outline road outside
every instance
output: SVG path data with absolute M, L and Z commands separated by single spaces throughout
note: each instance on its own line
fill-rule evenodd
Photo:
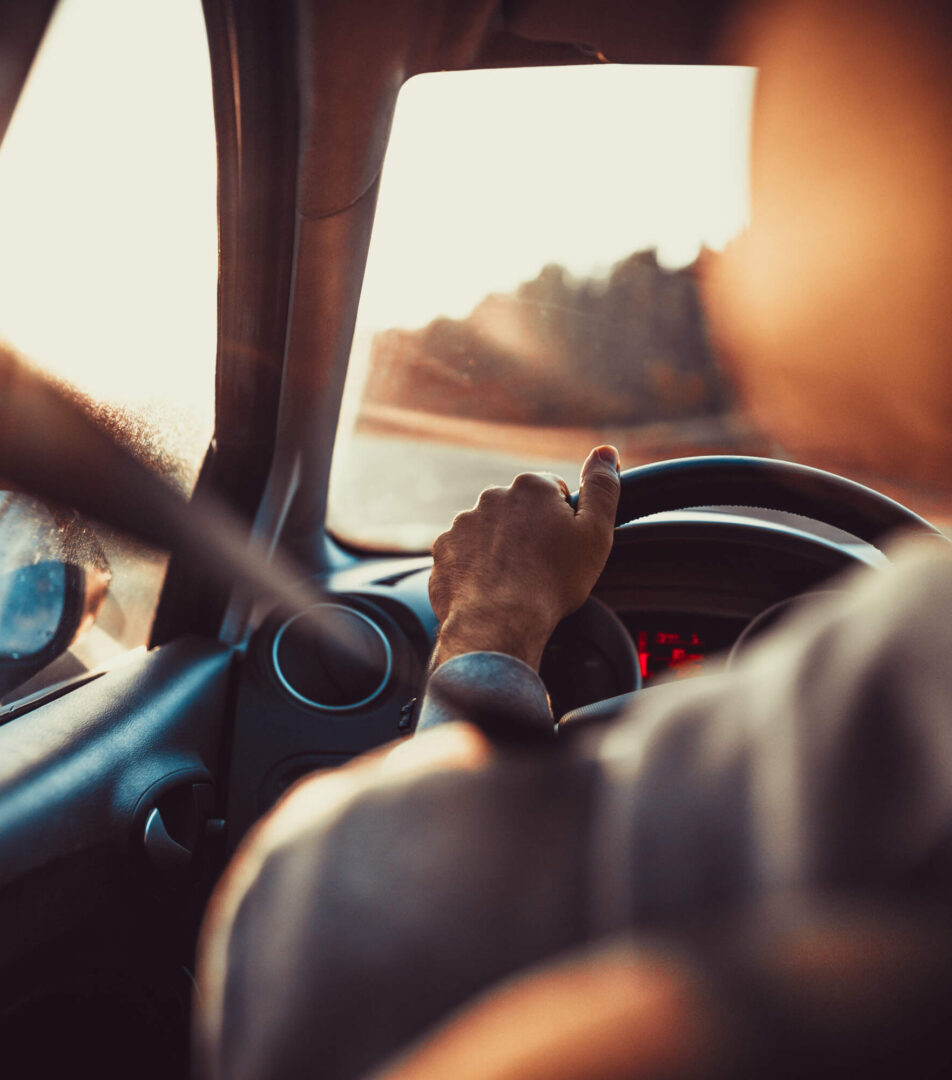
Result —
M 529 470 L 549 470 L 560 474 L 573 489 L 577 484 L 581 462 L 552 456 L 536 458 L 478 447 L 449 445 L 390 436 L 357 434 L 340 445 L 334 467 L 330 505 L 330 526 L 333 533 L 372 548 L 427 551 L 437 535 L 448 528 L 455 514 L 472 506 L 485 486 L 509 484 L 518 473 Z

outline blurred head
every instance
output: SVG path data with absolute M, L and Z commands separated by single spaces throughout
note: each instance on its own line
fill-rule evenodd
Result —
M 706 287 L 713 329 L 756 421 L 792 453 L 815 464 L 949 488 L 952 471 L 952 31 L 942 2 L 877 0 L 776 0 L 749 6 L 731 45 L 735 59 L 759 67 L 752 150 L 752 227 L 708 273 Z

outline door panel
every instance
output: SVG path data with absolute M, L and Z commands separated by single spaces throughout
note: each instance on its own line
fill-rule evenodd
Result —
M 139 894 L 161 888 L 158 869 L 150 866 L 142 843 L 147 815 L 175 786 L 215 781 L 232 651 L 218 644 L 194 638 L 180 640 L 141 656 L 55 700 L 6 723 L 0 733 L 0 971 L 32 951 L 82 928 L 84 920 L 101 920 L 104 911 L 134 904 Z

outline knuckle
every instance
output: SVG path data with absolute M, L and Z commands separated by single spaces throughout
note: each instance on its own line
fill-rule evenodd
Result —
M 514 480 L 512 486 L 512 490 L 527 493 L 541 493 L 550 491 L 555 487 L 557 478 L 548 473 L 526 472 L 518 475 Z
M 471 509 L 457 513 L 453 519 L 450 532 L 457 531 L 467 527 L 468 523 L 473 519 L 474 513 Z
M 511 485 L 512 490 L 517 491 L 530 489 L 537 480 L 536 474 L 532 473 L 520 473 L 514 479 Z
M 476 506 L 484 506 L 494 503 L 498 503 L 505 493 L 505 489 L 501 487 L 493 485 L 484 489 L 481 493 Z

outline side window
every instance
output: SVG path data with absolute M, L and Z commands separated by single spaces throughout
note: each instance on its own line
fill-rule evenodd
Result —
M 191 491 L 213 431 L 217 311 L 217 228 L 215 140 L 210 69 L 200 0 L 60 0 L 0 150 L 0 345 L 47 374 L 77 399 L 133 451 L 187 493 Z M 0 476 L 0 715 L 36 692 L 112 662 L 147 643 L 165 571 L 165 558 L 70 512 L 10 491 Z

